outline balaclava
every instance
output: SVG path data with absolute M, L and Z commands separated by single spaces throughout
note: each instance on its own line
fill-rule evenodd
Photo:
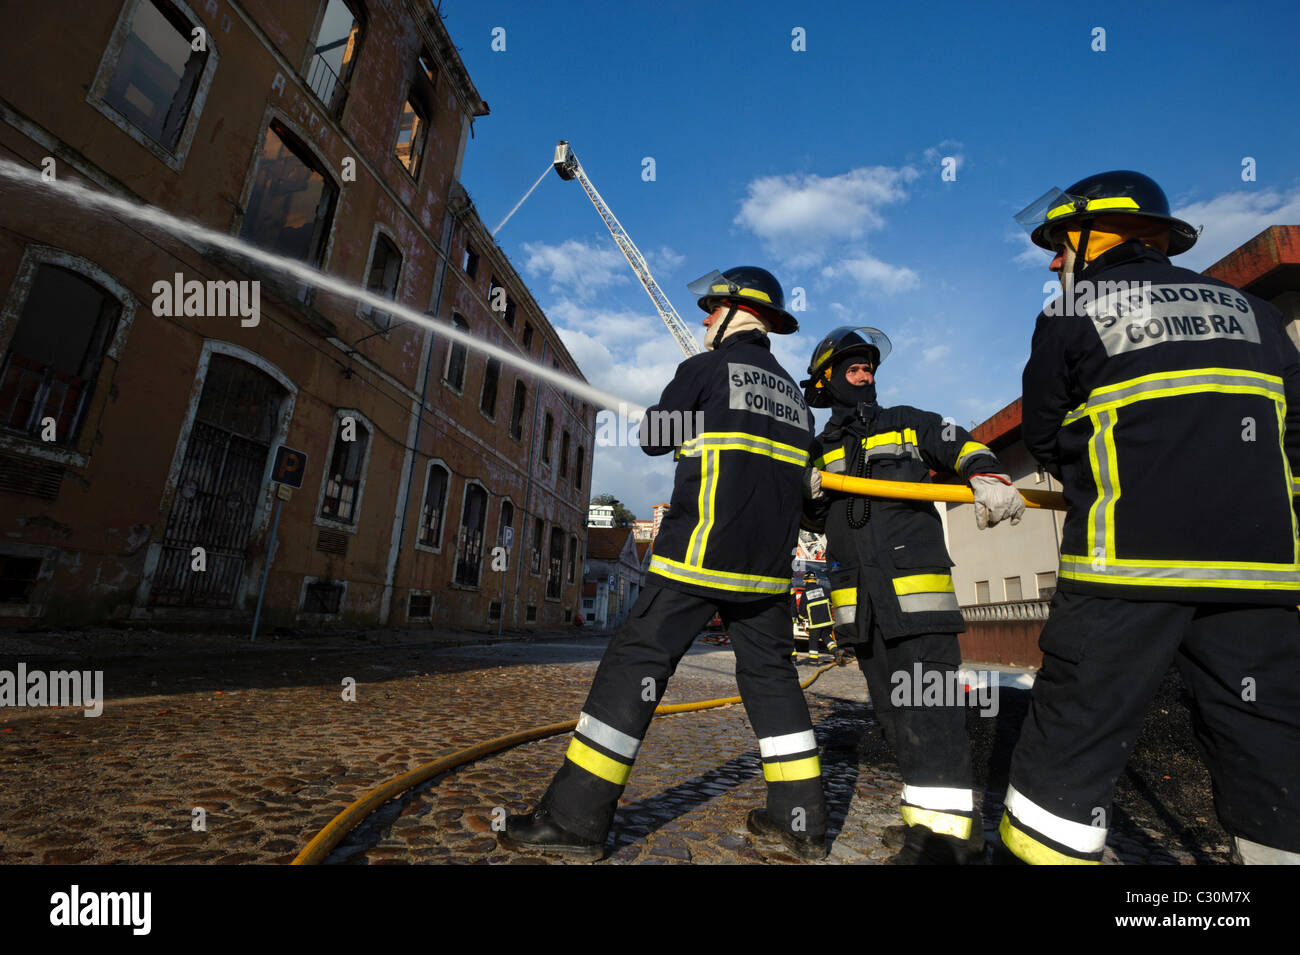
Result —
M 867 359 L 859 352 L 840 358 L 833 364 L 831 378 L 827 385 L 834 403 L 854 407 L 861 403 L 874 404 L 876 400 L 876 393 L 873 368 L 873 382 L 856 386 L 848 384 L 845 373 L 851 365 L 863 363 Z

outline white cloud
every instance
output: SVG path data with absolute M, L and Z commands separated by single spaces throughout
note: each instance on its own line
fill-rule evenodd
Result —
M 896 168 L 876 166 L 858 168 L 836 176 L 824 177 L 814 174 L 795 174 L 761 177 L 750 182 L 735 224 L 747 227 L 763 240 L 771 253 L 781 259 L 791 268 L 808 267 L 821 263 L 833 243 L 860 240 L 868 233 L 884 226 L 881 207 L 907 199 L 906 186 L 920 174 L 911 166 Z
M 598 289 L 627 282 L 634 277 L 624 257 L 615 248 L 569 239 L 556 246 L 542 242 L 524 243 L 522 247 L 526 256 L 523 266 L 529 275 L 543 277 L 550 281 L 552 291 L 570 294 L 583 301 L 589 300 Z
M 664 244 L 656 250 L 643 250 L 643 254 L 652 273 L 657 281 L 661 281 L 659 277 L 661 273 L 671 273 L 680 267 L 685 261 L 685 257 Z
M 1173 210 L 1173 215 L 1195 226 L 1204 225 L 1204 230 L 1196 246 L 1186 254 L 1175 259 L 1175 263 L 1199 270 L 1211 265 L 1271 225 L 1300 224 L 1300 186 L 1287 191 L 1243 189 L 1224 193 L 1206 201 L 1187 204 Z
M 920 283 L 918 274 L 910 268 L 888 264 L 866 253 L 860 253 L 851 258 L 847 258 L 833 265 L 825 266 L 821 272 L 822 279 L 852 278 L 863 291 L 879 290 L 887 294 L 895 294 L 917 288 Z
M 1007 233 L 1007 241 L 1019 247 L 1019 251 L 1013 256 L 1012 261 L 1019 267 L 1023 269 L 1038 268 L 1045 268 L 1051 261 L 1049 252 L 1039 247 L 1033 243 L 1028 233 L 1022 230 L 1016 230 Z
M 938 344 L 922 350 L 922 357 L 926 363 L 934 363 L 939 361 L 948 355 L 951 350 L 950 346 L 946 344 Z

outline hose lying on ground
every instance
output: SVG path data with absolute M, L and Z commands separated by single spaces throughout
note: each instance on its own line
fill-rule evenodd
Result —
M 330 821 L 300 852 L 290 864 L 295 865 L 318 865 L 341 840 L 366 817 L 386 802 L 429 779 L 496 752 L 521 744 L 569 732 L 575 729 L 578 721 L 572 720 L 527 729 L 495 738 L 458 751 L 386 781 L 352 803 Z M 709 709 L 742 702 L 740 696 L 687 703 L 661 705 L 655 709 L 655 716 Z M 818 679 L 820 675 L 838 664 L 829 664 L 818 669 L 801 687 L 805 689 Z

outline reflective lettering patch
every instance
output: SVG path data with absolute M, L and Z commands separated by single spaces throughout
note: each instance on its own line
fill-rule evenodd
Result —
M 761 368 L 747 364 L 729 363 L 729 408 L 765 415 L 798 428 L 807 428 L 809 419 L 806 403 L 800 391 L 790 380 Z
M 1082 311 L 1091 319 L 1108 355 L 1113 356 L 1172 341 L 1236 340 L 1258 344 L 1260 340 L 1256 317 L 1245 297 L 1231 289 L 1206 285 L 1152 285 L 1107 293 L 1082 306 Z

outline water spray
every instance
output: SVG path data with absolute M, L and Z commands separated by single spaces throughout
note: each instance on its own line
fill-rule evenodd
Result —
M 645 407 L 590 385 L 583 380 L 534 362 L 520 354 L 476 338 L 469 333 L 415 309 L 323 272 L 300 261 L 272 253 L 239 239 L 148 205 L 125 199 L 70 181 L 45 179 L 40 172 L 0 158 L 0 179 L 51 191 L 55 195 L 83 206 L 103 210 L 208 246 L 212 246 L 255 261 L 272 271 L 279 272 L 344 298 L 359 302 L 418 326 L 426 328 L 515 368 L 537 376 L 567 391 L 581 396 L 602 408 L 617 409 L 621 406 L 640 417 L 644 415 Z

